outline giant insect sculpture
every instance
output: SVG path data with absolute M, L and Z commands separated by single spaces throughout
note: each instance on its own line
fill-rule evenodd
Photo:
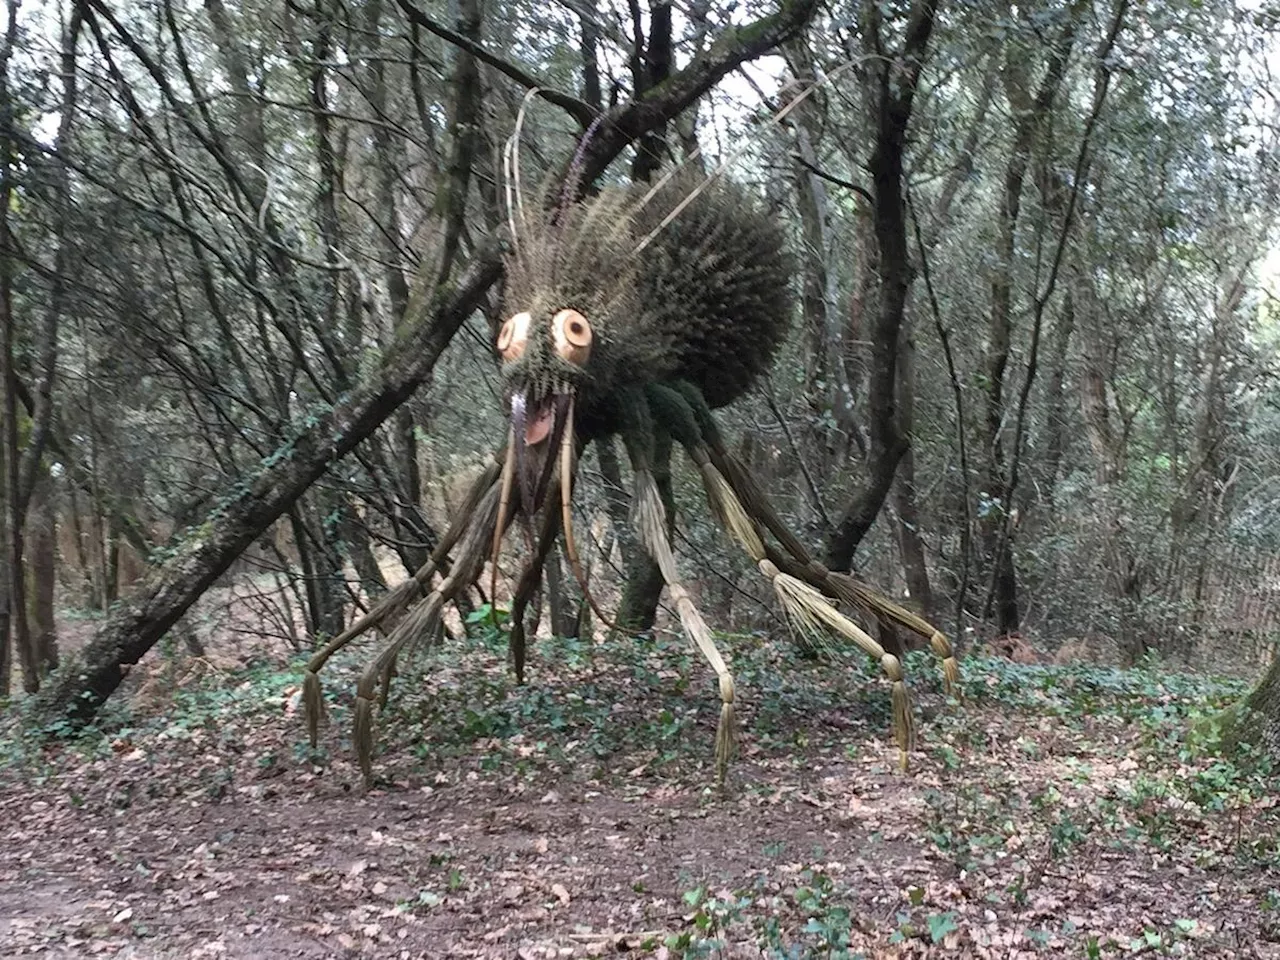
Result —
M 715 744 L 717 779 L 722 781 L 735 743 L 735 685 L 728 665 L 680 576 L 653 470 L 655 446 L 673 441 L 683 448 L 700 475 L 714 518 L 747 553 L 775 592 L 791 624 L 811 637 L 823 633 L 852 642 L 878 661 L 891 684 L 893 727 L 904 769 L 912 736 L 910 708 L 901 663 L 855 623 L 837 603 L 921 634 L 942 660 L 948 689 L 958 676 L 949 641 L 932 626 L 852 577 L 826 570 L 785 526 L 748 470 L 727 448 L 712 412 L 742 396 L 771 363 L 794 309 L 783 232 L 742 190 L 726 182 L 677 176 L 651 187 L 609 188 L 582 202 L 572 202 L 572 182 L 558 199 L 528 211 L 516 196 L 512 203 L 503 315 L 495 343 L 509 428 L 505 451 L 489 465 L 424 567 L 313 657 L 305 674 L 304 695 L 313 746 L 322 705 L 318 672 L 333 653 L 359 634 L 419 600 L 396 625 L 357 683 L 354 742 L 366 779 L 371 778 L 374 703 L 384 706 L 396 663 L 410 645 L 431 634 L 446 605 L 481 576 L 486 559 L 493 561 L 493 587 L 504 533 L 518 517 L 534 547 L 512 595 L 509 643 L 517 678 L 523 682 L 525 659 L 524 615 L 551 549 L 562 534 L 569 563 L 592 604 L 575 545 L 570 507 L 577 461 L 587 443 L 616 434 L 623 441 L 633 472 L 632 519 L 641 543 L 656 562 L 684 631 L 716 673 L 722 703 Z

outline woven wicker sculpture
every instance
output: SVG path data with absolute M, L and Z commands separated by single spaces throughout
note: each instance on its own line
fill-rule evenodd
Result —
M 923 635 L 943 662 L 948 687 L 957 673 L 947 638 L 923 621 L 851 577 L 826 570 L 787 529 L 743 464 L 732 456 L 717 429 L 712 411 L 739 398 L 769 366 L 793 314 L 790 268 L 782 232 L 743 191 L 727 183 L 675 177 L 654 188 L 608 189 L 583 202 L 548 202 L 527 215 L 521 202 L 513 205 L 503 318 L 496 340 L 510 429 L 505 451 L 475 485 L 469 500 L 424 568 L 310 661 L 305 691 L 313 745 L 322 701 L 318 672 L 332 653 L 358 634 L 421 598 L 396 626 L 358 683 L 355 746 L 366 777 L 371 776 L 373 703 L 384 700 L 397 658 L 408 644 L 432 631 L 445 605 L 480 577 L 487 557 L 496 569 L 504 533 L 517 516 L 528 525 L 534 549 L 512 598 L 510 645 L 517 677 L 523 679 L 525 656 L 524 617 L 550 551 L 560 534 L 571 566 L 589 596 L 575 549 L 570 508 L 577 458 L 591 441 L 618 434 L 624 443 L 633 470 L 632 519 L 641 541 L 658 565 L 681 624 L 717 675 L 722 705 L 714 752 L 721 780 L 735 744 L 734 681 L 708 627 L 681 581 L 652 467 L 656 443 L 679 443 L 699 472 L 715 519 L 747 552 L 773 588 L 792 624 L 809 635 L 823 633 L 852 642 L 879 661 L 892 686 L 894 729 L 904 767 L 911 738 L 911 714 L 900 662 L 836 607 L 841 603 Z M 445 574 L 434 590 L 427 589 L 437 572 Z

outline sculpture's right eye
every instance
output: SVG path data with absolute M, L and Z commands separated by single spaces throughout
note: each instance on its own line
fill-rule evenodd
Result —
M 527 312 L 521 312 L 512 316 L 505 321 L 499 331 L 496 346 L 504 362 L 514 361 L 522 355 L 527 345 L 529 328 L 531 324 L 531 315 Z
M 579 367 L 585 366 L 590 355 L 593 338 L 593 332 L 590 324 L 581 313 L 573 309 L 565 309 L 557 313 L 552 320 L 553 341 L 556 352 L 561 358 Z

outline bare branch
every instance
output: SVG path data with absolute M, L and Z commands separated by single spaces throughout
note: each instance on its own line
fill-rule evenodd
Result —
M 587 103 L 551 87 L 538 78 L 485 49 L 481 44 L 438 23 L 408 0 L 396 0 L 399 6 L 411 22 L 462 49 L 526 88 L 536 90 L 539 97 L 569 113 L 584 129 L 596 117 L 596 111 Z

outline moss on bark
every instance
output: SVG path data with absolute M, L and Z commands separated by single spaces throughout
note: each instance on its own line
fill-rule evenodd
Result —
M 1203 721 L 1197 728 L 1197 733 L 1217 747 L 1218 751 L 1226 755 L 1235 753 L 1245 746 L 1263 750 L 1280 761 L 1280 655 L 1277 655 L 1261 680 L 1244 699 L 1216 716 Z

